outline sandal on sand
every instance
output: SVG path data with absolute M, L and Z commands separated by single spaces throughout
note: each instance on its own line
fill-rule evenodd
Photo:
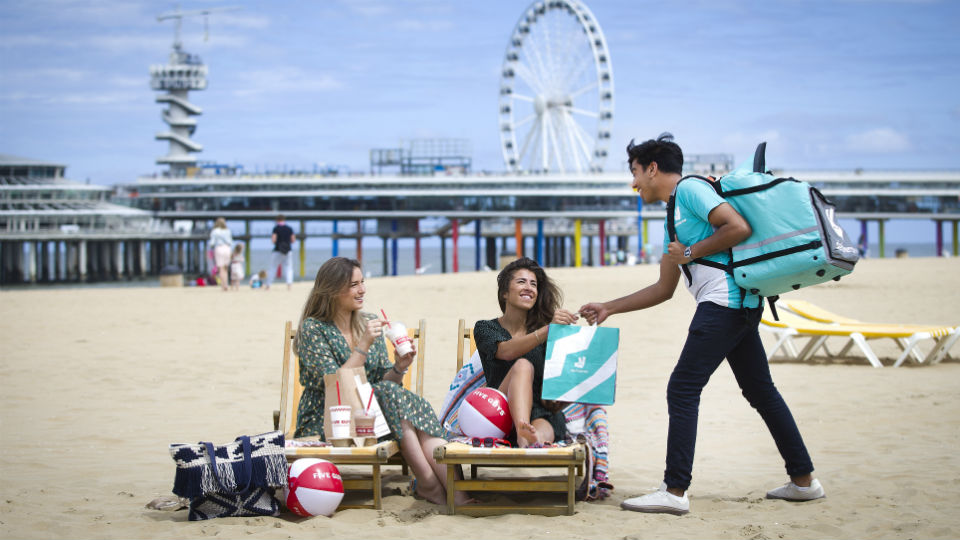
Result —
M 418 500 L 426 500 L 421 496 L 417 492 L 417 479 L 413 478 L 409 483 L 408 487 L 407 494 L 412 496 Z
M 187 499 L 174 496 L 157 497 L 145 505 L 146 508 L 155 510 L 166 511 L 174 511 L 186 508 L 189 506 L 189 500 Z

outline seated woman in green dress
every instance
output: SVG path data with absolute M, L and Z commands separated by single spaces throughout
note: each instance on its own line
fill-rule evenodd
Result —
M 416 475 L 416 493 L 435 504 L 446 504 L 445 468 L 434 461 L 433 450 L 447 442 L 441 438 L 443 432 L 432 406 L 422 397 L 402 387 L 403 376 L 416 356 L 416 349 L 390 363 L 384 341 L 382 323 L 374 314 L 361 312 L 366 291 L 362 270 L 359 261 L 335 256 L 322 264 L 305 305 L 294 343 L 300 362 L 300 381 L 304 388 L 300 402 L 296 436 L 324 435 L 325 393 L 323 375 L 336 373 L 339 368 L 363 367 L 368 381 L 372 385 L 386 421 L 399 443 L 402 454 Z M 468 502 L 466 493 L 456 493 L 457 504 Z
M 474 328 L 474 337 L 488 387 L 497 388 L 506 395 L 515 429 L 516 443 L 521 447 L 537 444 L 551 443 L 566 437 L 566 421 L 558 406 L 543 401 L 541 396 L 543 381 L 547 334 L 550 324 L 574 324 L 578 318 L 576 314 L 560 308 L 562 298 L 560 290 L 546 275 L 545 271 L 532 259 L 523 257 L 508 264 L 497 276 L 499 304 L 503 315 L 495 319 L 478 321 Z

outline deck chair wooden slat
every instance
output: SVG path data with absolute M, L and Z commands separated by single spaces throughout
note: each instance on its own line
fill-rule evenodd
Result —
M 435 449 L 434 456 L 437 462 L 447 466 L 447 499 L 448 513 L 481 516 L 520 513 L 547 515 L 570 515 L 574 513 L 575 493 L 578 482 L 578 473 L 582 474 L 586 451 L 583 443 L 557 448 L 529 449 L 509 448 L 477 448 L 458 442 L 452 442 Z M 456 505 L 454 499 L 455 491 L 531 492 L 553 494 L 566 493 L 560 504 L 526 504 L 508 505 L 484 504 Z M 465 320 L 460 319 L 458 324 L 457 347 L 457 372 L 463 366 L 465 350 L 472 355 L 476 350 L 472 329 L 466 326 Z M 507 468 L 513 477 L 492 477 L 478 478 L 478 469 L 481 465 L 486 468 Z M 463 465 L 471 465 L 471 479 L 457 479 L 455 472 Z M 543 471 L 550 468 L 560 469 L 559 480 L 544 476 Z M 517 468 L 535 469 L 536 474 L 530 474 Z
M 284 450 L 288 461 L 303 458 L 321 458 L 338 465 L 370 466 L 370 476 L 363 478 L 344 478 L 345 491 L 372 491 L 373 501 L 369 504 L 348 505 L 342 504 L 339 508 L 382 508 L 382 482 L 381 465 L 401 465 L 403 474 L 407 474 L 407 465 L 400 453 L 397 441 L 392 440 L 365 447 L 289 447 Z M 294 440 L 300 399 L 303 389 L 299 379 L 299 359 L 291 347 L 296 332 L 289 320 L 284 325 L 281 394 L 280 410 L 274 412 L 274 428 L 282 430 L 287 440 Z M 409 389 L 415 384 L 421 396 L 423 385 L 426 323 L 420 319 L 418 327 L 408 329 L 408 335 L 417 341 L 417 356 L 412 367 L 404 378 L 404 387 Z M 387 339 L 388 354 L 393 355 L 393 344 Z

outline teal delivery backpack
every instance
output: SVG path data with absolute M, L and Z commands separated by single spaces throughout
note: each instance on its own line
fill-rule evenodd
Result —
M 756 150 L 752 166 L 748 162 L 717 180 L 694 175 L 682 177 L 681 182 L 690 179 L 707 182 L 746 219 L 752 229 L 751 236 L 731 249 L 731 262 L 729 266 L 699 258 L 692 262 L 722 269 L 732 274 L 735 282 L 745 291 L 768 298 L 772 307 L 779 294 L 836 279 L 851 273 L 860 256 L 857 247 L 837 222 L 835 208 L 818 189 L 805 182 L 791 178 L 777 178 L 764 171 L 766 143 L 761 143 Z M 674 213 L 675 200 L 671 196 L 667 206 L 667 226 L 671 241 L 675 240 Z M 689 270 L 685 265 L 683 269 L 689 281 Z

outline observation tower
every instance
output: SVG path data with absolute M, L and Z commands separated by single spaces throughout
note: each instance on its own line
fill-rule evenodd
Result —
M 201 115 L 202 109 L 188 100 L 189 90 L 205 90 L 207 85 L 207 67 L 199 57 L 183 50 L 180 35 L 182 17 L 193 15 L 207 15 L 211 10 L 185 12 L 178 10 L 174 13 L 157 16 L 158 21 L 175 19 L 175 37 L 167 65 L 150 65 L 151 89 L 167 92 L 156 97 L 156 102 L 168 104 L 161 117 L 170 129 L 156 133 L 155 139 L 169 141 L 168 154 L 155 160 L 158 165 L 168 165 L 170 176 L 185 176 L 188 168 L 196 165 L 196 157 L 190 153 L 202 151 L 203 146 L 190 138 L 197 128 L 197 121 L 193 116 Z

